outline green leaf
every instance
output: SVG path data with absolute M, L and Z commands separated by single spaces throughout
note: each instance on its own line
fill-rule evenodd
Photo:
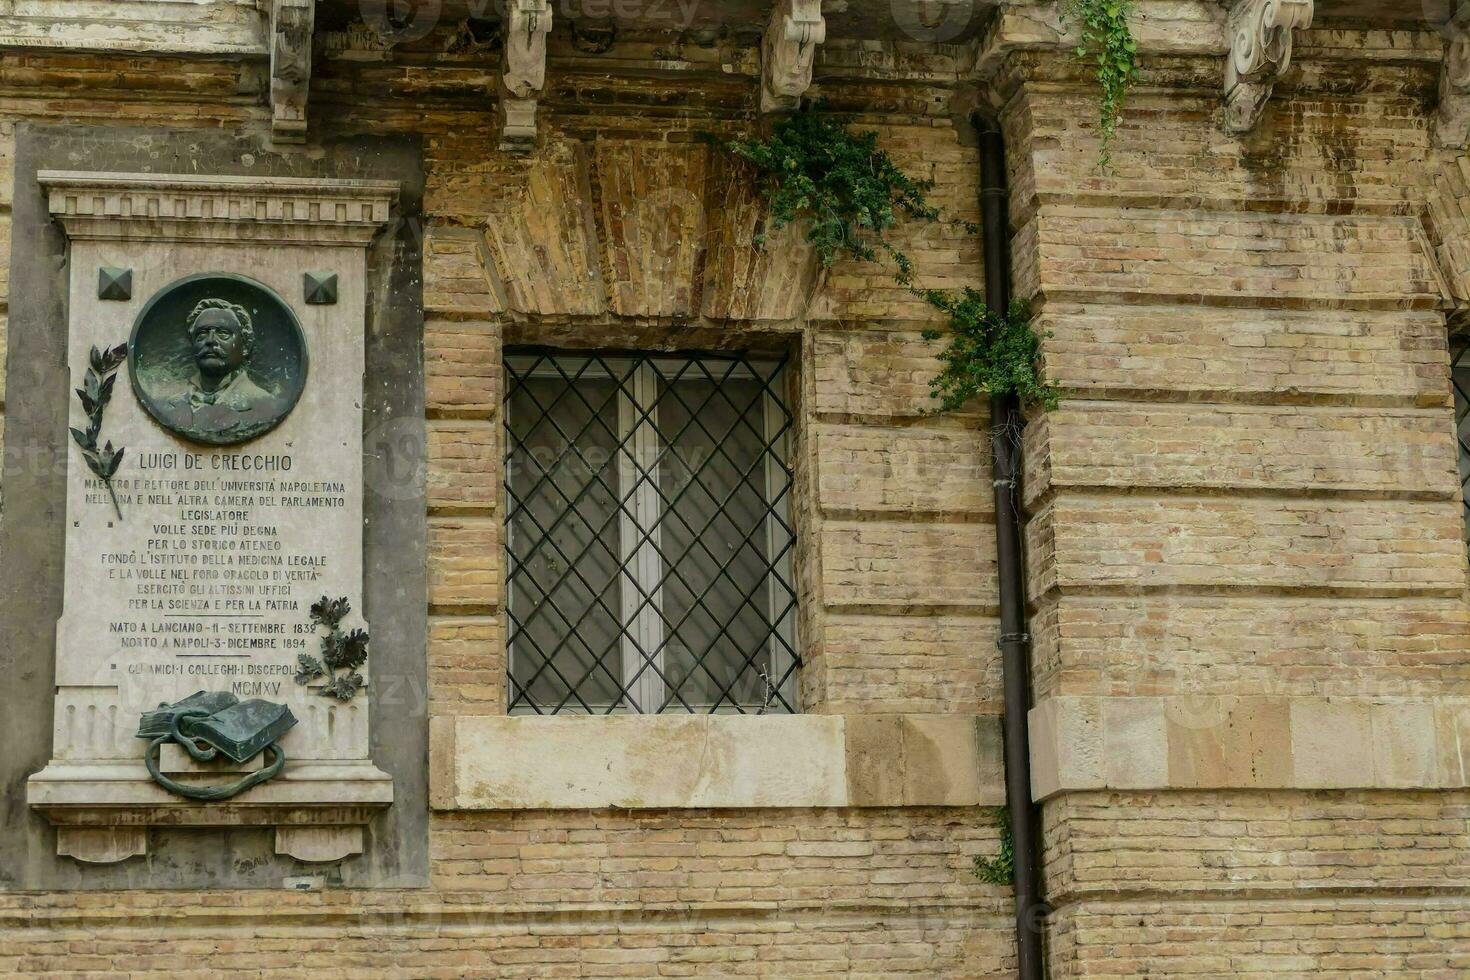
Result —
M 1014 838 L 1008 810 L 1004 807 L 997 807 L 995 814 L 994 821 L 999 831 L 998 838 L 998 852 L 992 859 L 977 855 L 974 859 L 974 872 L 979 879 L 988 884 L 1007 886 L 1013 885 L 1014 876 Z

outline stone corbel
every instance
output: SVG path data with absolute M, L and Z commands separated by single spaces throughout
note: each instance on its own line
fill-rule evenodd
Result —
M 811 84 L 816 47 L 826 40 L 826 27 L 821 8 L 821 0 L 779 0 L 764 35 L 763 46 L 761 109 L 765 112 L 790 110 L 799 107 L 801 99 Z
M 312 63 L 312 43 L 316 0 L 272 0 L 270 11 L 270 98 L 272 114 L 272 139 L 278 142 L 300 143 L 306 140 L 308 102 Z
M 1311 26 L 1314 14 L 1314 0 L 1241 0 L 1232 11 L 1230 21 L 1231 49 L 1227 59 L 1225 86 L 1225 128 L 1232 133 L 1248 133 L 1259 121 L 1276 82 L 1290 66 L 1294 30 Z
M 502 150 L 528 151 L 535 144 L 537 98 L 545 83 L 547 40 L 552 24 L 551 0 L 508 0 L 504 45 L 504 62 L 501 77 L 500 105 Z
M 1441 72 L 1439 105 L 1434 124 L 1435 143 L 1443 147 L 1470 149 L 1470 4 L 1462 4 L 1457 15 L 1445 28 L 1448 33 L 1448 44 L 1444 65 Z

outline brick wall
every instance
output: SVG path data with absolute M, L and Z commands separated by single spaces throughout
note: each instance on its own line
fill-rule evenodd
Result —
M 990 713 L 997 711 L 988 456 L 981 418 L 930 414 L 934 346 L 919 337 L 930 312 L 874 268 L 845 262 L 820 275 L 795 236 L 775 237 L 769 255 L 749 247 L 759 213 L 747 176 L 690 135 L 699 128 L 733 131 L 756 92 L 747 79 L 705 74 L 693 86 L 579 75 L 558 79 L 546 144 L 529 160 L 498 153 L 486 81 L 494 79 L 494 54 L 458 49 L 438 35 L 382 61 L 319 62 L 312 92 L 321 138 L 368 132 L 422 135 L 426 168 L 424 270 L 430 716 L 506 712 L 501 503 L 501 344 L 528 341 L 581 346 L 739 346 L 749 339 L 796 349 L 797 491 L 793 509 L 803 534 L 796 570 L 803 593 L 804 710 L 831 714 Z M 700 811 L 433 813 L 430 826 L 431 889 L 290 892 L 136 891 L 0 895 L 0 971 L 17 974 L 242 970 L 264 976 L 323 972 L 367 976 L 1007 976 L 1013 959 L 1008 891 L 976 880 L 972 861 L 999 848 L 991 813 L 973 806 Z M 73 87 L 73 97 L 11 102 L 11 118 L 104 124 L 110 118 L 168 126 L 227 125 L 258 141 L 264 119 L 253 93 L 225 94 L 228 62 L 131 58 L 119 74 L 97 75 L 96 60 L 58 55 L 8 62 L 12 87 L 22 66 Z M 936 199 L 953 217 L 973 219 L 976 158 L 949 120 L 944 86 L 864 83 L 859 76 L 836 87 L 844 105 L 884 107 L 863 117 L 907 167 L 940 180 Z M 926 284 L 976 283 L 980 261 L 973 238 L 938 226 L 904 231 Z M 681 224 L 646 206 L 618 178 L 631 175 L 692 205 Z M 648 107 L 675 94 L 690 107 L 673 113 Z
M 1027 509 L 1037 699 L 1153 696 L 1402 699 L 1464 695 L 1470 639 L 1438 281 L 1418 212 L 1437 167 L 1424 112 L 1436 80 L 1422 63 L 1363 65 L 1307 46 L 1304 76 L 1279 88 L 1262 131 L 1237 140 L 1218 131 L 1218 56 L 1163 62 L 1133 99 L 1114 150 L 1115 174 L 1095 172 L 1094 91 L 1058 54 L 1010 54 L 1004 66 L 1017 292 L 1035 299 L 1050 372 L 1068 391 L 1062 408 L 1027 425 Z M 567 52 L 541 111 L 548 130 L 535 156 L 515 159 L 495 150 L 495 56 L 455 28 L 403 49 L 364 57 L 333 33 L 312 85 L 316 134 L 403 133 L 422 136 L 427 170 L 424 283 L 429 545 L 429 713 L 436 717 L 505 712 L 500 420 L 501 344 L 786 345 L 799 353 L 796 497 L 806 710 L 826 714 L 998 713 L 989 461 L 984 413 L 931 414 L 929 311 L 871 266 L 844 262 L 823 273 L 791 235 L 759 254 L 747 246 L 759 210 L 738 172 L 694 137 L 745 126 L 755 80 L 707 60 L 674 82 L 634 56 L 612 75 Z M 970 863 L 998 847 L 990 815 L 974 807 L 433 813 L 430 888 L 298 893 L 193 890 L 0 894 L 0 971 L 12 974 L 250 972 L 262 976 L 1008 976 L 1014 971 L 1008 890 L 978 884 Z M 1470 971 L 1464 791 L 1171 788 L 1147 792 L 1062 791 L 1044 805 L 1050 970 L 1055 977 L 1358 975 L 1449 976 Z M 227 59 L 110 58 L 30 51 L 0 61 L 0 209 L 8 213 L 14 124 L 53 122 L 230 128 L 256 153 L 267 118 L 257 83 Z M 971 82 L 966 52 L 834 48 L 823 54 L 822 93 L 874 128 L 905 168 L 938 181 L 935 199 L 952 217 L 975 219 L 976 152 L 951 119 Z M 924 285 L 978 284 L 977 245 L 953 226 L 903 231 Z M 666 222 L 613 178 L 633 173 L 691 206 Z
M 1074 86 L 1056 86 L 1038 60 L 1009 108 L 1018 284 L 1037 298 L 1049 370 L 1072 394 L 1058 411 L 1031 421 L 1027 433 L 1028 552 L 1037 699 L 1182 697 L 1196 731 L 1170 734 L 1169 758 L 1153 760 L 1176 786 L 1154 793 L 1062 791 L 1044 803 L 1045 891 L 1056 908 L 1048 935 L 1052 976 L 1459 976 L 1470 905 L 1464 866 L 1464 793 L 1252 790 L 1292 763 L 1289 739 L 1251 739 L 1270 727 L 1250 713 L 1266 699 L 1324 697 L 1406 705 L 1464 692 L 1470 623 L 1438 273 L 1417 216 L 1436 160 L 1419 107 L 1435 77 L 1430 70 L 1374 68 L 1356 65 L 1357 96 L 1279 89 L 1259 130 L 1238 140 L 1220 132 L 1214 92 L 1139 93 L 1118 135 L 1115 175 L 1093 169 L 1096 144 L 1072 124 L 1092 109 Z M 1124 784 L 1138 774 L 1109 769 Z

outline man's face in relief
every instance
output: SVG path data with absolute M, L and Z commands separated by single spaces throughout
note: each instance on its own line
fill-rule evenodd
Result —
M 224 377 L 245 364 L 245 353 L 241 326 L 234 314 L 226 309 L 209 309 L 200 314 L 191 329 L 190 333 L 195 361 L 202 375 L 210 377 Z

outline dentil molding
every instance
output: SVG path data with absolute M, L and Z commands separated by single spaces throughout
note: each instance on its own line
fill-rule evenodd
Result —
M 399 193 L 396 181 L 267 177 L 196 176 L 176 174 L 123 174 L 41 170 L 36 177 L 47 196 L 49 214 L 63 225 L 72 240 L 114 240 L 120 238 L 144 238 L 160 241 L 250 241 L 259 243 L 367 245 L 388 220 Z

